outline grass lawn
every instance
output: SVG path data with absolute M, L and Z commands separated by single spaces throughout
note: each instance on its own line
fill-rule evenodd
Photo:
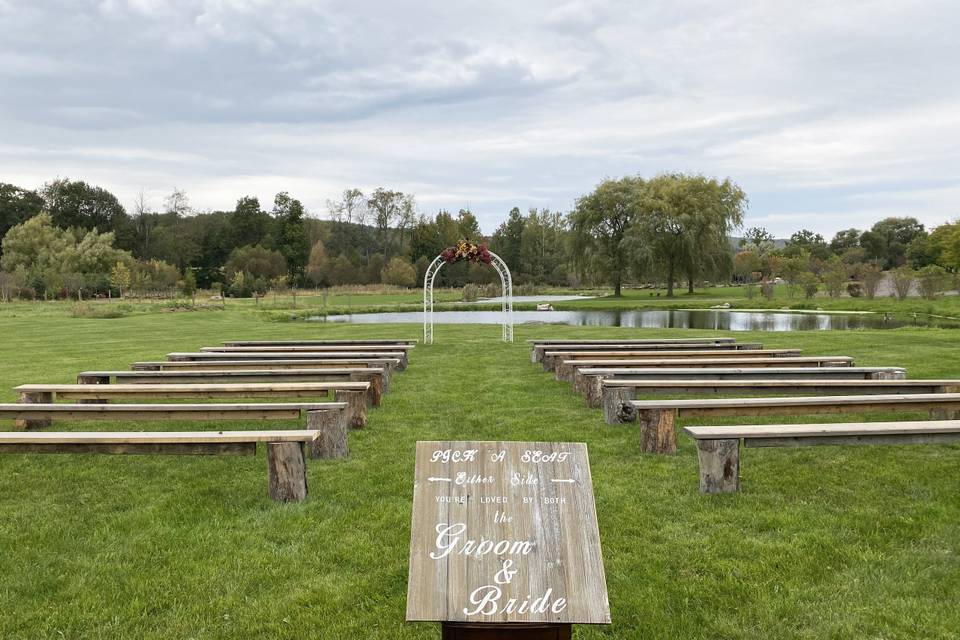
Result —
M 425 439 L 583 441 L 589 446 L 613 621 L 611 627 L 576 627 L 577 638 L 957 638 L 960 627 L 960 446 L 852 447 L 746 450 L 743 460 L 743 490 L 739 495 L 699 496 L 695 446 L 683 436 L 676 457 L 640 456 L 635 425 L 604 427 L 600 411 L 587 409 L 569 388 L 530 363 L 525 339 L 534 337 L 689 336 L 707 332 L 517 326 L 515 345 L 498 343 L 500 326 L 436 326 L 437 345 L 414 349 L 409 370 L 396 377 L 382 408 L 371 412 L 367 429 L 350 433 L 351 456 L 347 460 L 309 463 L 310 498 L 304 503 L 282 506 L 267 499 L 264 453 L 252 458 L 0 455 L 0 639 L 67 638 L 438 638 L 438 625 L 404 623 L 414 444 Z M 72 318 L 65 304 L 37 314 L 15 304 L 0 311 L 0 394 L 12 402 L 12 385 L 30 382 L 71 382 L 82 368 L 128 368 L 129 363 L 234 338 L 418 337 L 420 327 L 266 322 L 252 310 L 138 314 L 116 319 Z M 808 354 L 846 354 L 862 365 L 904 365 L 912 377 L 960 377 L 960 334 L 949 330 L 909 330 L 731 335 L 742 341 L 762 341 L 767 347 L 800 347 Z M 123 424 L 128 429 L 186 428 L 182 423 Z M 108 424 L 64 423 L 61 428 L 88 430 L 117 428 Z M 223 430 L 224 422 L 199 427 Z

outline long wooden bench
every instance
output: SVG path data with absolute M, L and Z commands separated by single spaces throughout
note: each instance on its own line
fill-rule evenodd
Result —
M 695 349 L 744 349 L 762 348 L 762 343 L 737 343 L 732 339 L 704 340 L 694 339 L 690 341 L 633 341 L 629 340 L 559 341 L 552 341 L 534 342 L 531 351 L 531 362 L 540 362 L 546 350 L 581 350 L 608 349 L 641 350 L 645 351 Z
M 946 444 L 960 442 L 960 420 L 913 422 L 842 423 L 787 425 L 715 426 L 685 427 L 684 432 L 697 441 L 700 475 L 700 492 L 707 494 L 735 492 L 740 490 L 740 442 L 746 447 L 791 447 L 825 445 L 861 445 Z
M 399 359 L 387 358 L 352 359 L 325 358 L 316 360 L 296 359 L 262 360 L 257 359 L 237 360 L 185 361 L 140 361 L 132 363 L 131 370 L 195 370 L 233 368 L 277 369 L 290 368 L 300 369 L 375 368 L 383 368 L 388 375 L 399 366 Z
M 222 404 L 90 404 L 35 403 L 31 404 L 0 404 L 0 419 L 13 419 L 15 428 L 20 429 L 48 426 L 52 420 L 107 421 L 230 421 L 299 420 L 306 414 L 306 430 L 321 432 L 321 437 L 315 441 L 311 453 L 313 457 L 342 457 L 346 455 L 346 442 L 347 424 L 345 403 L 256 403 Z
M 118 384 L 110 385 L 74 384 L 29 384 L 17 386 L 14 390 L 20 392 L 20 403 L 52 403 L 58 400 L 74 400 L 83 403 L 106 403 L 114 400 L 201 399 L 236 398 L 315 398 L 332 394 L 335 402 L 345 404 L 349 426 L 356 428 L 364 427 L 367 422 L 366 406 L 369 399 L 370 382 L 323 382 L 319 383 L 261 383 L 239 384 Z
M 308 492 L 304 446 L 313 447 L 324 435 L 318 430 L 289 430 L 285 431 L 161 432 L 46 432 L 38 433 L 0 432 L 0 454 L 31 454 L 68 453 L 178 455 L 255 455 L 257 443 L 265 443 L 268 471 L 268 494 L 274 501 L 291 502 L 304 500 Z
M 166 354 L 167 361 L 231 361 L 296 360 L 323 360 L 329 358 L 330 352 L 317 352 L 266 351 L 262 352 L 174 352 Z M 407 355 L 403 352 L 385 352 L 356 353 L 354 357 L 385 358 L 395 359 L 399 361 L 398 370 L 405 370 L 407 363 Z
M 578 392 L 584 394 L 588 407 L 600 408 L 602 400 L 603 381 L 607 379 L 626 380 L 728 380 L 732 379 L 835 380 L 898 380 L 906 378 L 906 370 L 899 367 L 845 367 L 727 368 L 666 367 L 658 368 L 616 368 L 597 367 L 578 369 L 574 382 L 574 389 Z
M 623 375 L 634 369 L 642 370 L 683 368 L 696 369 L 728 369 L 739 368 L 763 370 L 768 369 L 850 368 L 855 364 L 852 358 L 845 356 L 802 356 L 798 357 L 770 358 L 702 358 L 678 359 L 586 360 L 564 362 L 558 367 L 556 375 L 557 380 L 572 381 L 576 390 L 583 389 L 586 383 L 583 375 L 594 375 L 592 370 L 604 369 L 611 370 L 615 369 Z
M 676 453 L 675 425 L 678 418 L 688 416 L 748 416 L 826 414 L 910 411 L 929 411 L 933 419 L 960 419 L 960 393 L 938 394 L 891 394 L 887 395 L 732 398 L 633 401 L 628 404 L 640 426 L 641 451 L 645 453 Z
M 668 394 L 672 395 L 689 394 L 715 395 L 728 394 L 760 393 L 786 395 L 822 394 L 829 395 L 925 394 L 960 393 L 960 379 L 868 380 L 782 380 L 760 379 L 700 380 L 640 380 L 602 379 L 602 405 L 606 424 L 617 424 L 636 421 L 637 415 L 631 404 L 639 395 Z
M 544 372 L 553 371 L 563 362 L 581 360 L 611 360 L 645 358 L 668 359 L 703 358 L 752 358 L 793 357 L 802 355 L 802 349 L 758 349 L 754 350 L 708 349 L 657 350 L 651 351 L 627 349 L 591 349 L 582 351 L 572 350 L 545 350 L 542 357 L 542 363 Z
M 369 392 L 371 406 L 377 407 L 381 405 L 382 394 L 387 391 L 385 373 L 385 369 L 371 368 L 312 369 L 292 369 L 262 370 L 254 369 L 239 369 L 170 371 L 85 371 L 78 374 L 77 384 L 106 385 L 115 382 L 121 384 L 170 384 L 223 383 L 230 384 L 253 383 L 345 382 L 349 381 L 370 383 Z
M 559 381 L 572 381 L 576 379 L 578 369 L 594 367 L 625 368 L 640 368 L 644 369 L 669 367 L 716 368 L 744 367 L 749 368 L 768 368 L 847 367 L 855 365 L 852 357 L 845 356 L 799 356 L 794 357 L 692 358 L 675 358 L 661 359 L 657 358 L 627 359 L 565 360 L 556 367 L 555 378 Z
M 345 345 L 386 344 L 391 345 L 396 344 L 417 345 L 418 339 L 309 339 L 307 340 L 238 340 L 224 341 L 223 346 L 261 346 L 284 345 L 322 345 L 341 346 Z

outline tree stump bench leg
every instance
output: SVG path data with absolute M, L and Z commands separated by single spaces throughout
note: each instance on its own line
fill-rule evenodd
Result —
M 602 400 L 605 423 L 609 425 L 634 422 L 637 420 L 637 413 L 629 403 L 636 398 L 636 387 L 610 387 L 602 386 Z
M 26 404 L 47 404 L 53 402 L 53 394 L 50 392 L 21 392 L 19 398 L 19 403 Z M 13 427 L 17 430 L 26 430 L 41 429 L 50 427 L 53 419 L 47 418 L 41 419 L 15 419 Z
M 280 502 L 298 502 L 304 500 L 307 495 L 307 485 L 306 466 L 303 443 L 298 442 L 268 442 L 266 446 L 268 469 L 268 492 L 271 499 Z
M 555 367 L 555 378 L 557 381 L 568 382 L 572 382 L 574 373 L 574 365 L 564 361 L 559 361 Z
M 677 446 L 675 428 L 676 410 L 643 409 L 636 412 L 640 430 L 640 447 L 642 453 L 676 455 Z
M 348 425 L 352 428 L 361 428 L 365 426 L 367 422 L 366 403 L 366 395 L 363 391 L 340 390 L 336 390 L 334 396 L 335 402 L 344 402 L 348 405 L 346 410 Z
M 584 381 L 586 405 L 590 408 L 596 409 L 601 407 L 602 399 L 602 376 L 595 375 L 589 376 L 580 376 Z
M 929 412 L 930 418 L 933 420 L 956 420 L 960 419 L 960 410 L 955 409 L 933 408 Z
M 551 356 L 543 355 L 541 359 L 542 366 L 544 372 L 550 372 L 555 370 L 556 360 L 556 356 Z
M 531 363 L 536 363 L 541 361 L 542 350 L 535 347 L 531 351 Z
M 78 375 L 77 380 L 77 384 L 110 384 L 110 376 L 88 376 Z M 78 400 L 78 404 L 108 404 L 109 400 L 85 399 Z
M 349 453 L 347 439 L 348 428 L 346 411 L 340 410 L 319 410 L 307 412 L 307 429 L 320 431 L 321 435 L 318 439 L 313 441 L 310 446 L 310 457 L 316 459 L 330 459 L 347 457 Z
M 370 387 L 368 393 L 368 402 L 371 407 L 377 407 L 381 406 L 382 396 L 383 391 L 382 384 L 382 376 L 374 374 L 351 374 L 351 381 L 370 382 Z
M 721 439 L 707 440 L 697 440 L 700 479 L 699 486 L 700 493 L 705 494 L 727 493 L 739 491 L 740 486 L 739 475 L 739 439 Z

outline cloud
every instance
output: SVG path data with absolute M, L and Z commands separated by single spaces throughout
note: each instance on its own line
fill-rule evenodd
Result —
M 489 233 L 513 206 L 565 209 L 605 176 L 685 170 L 736 179 L 752 197 L 748 224 L 765 224 L 781 236 L 806 225 L 825 234 L 890 213 L 915 215 L 930 225 L 958 215 L 960 87 L 951 80 L 960 74 L 959 13 L 950 1 L 890 0 L 791 3 L 754 0 L 623 3 L 602 0 L 561 2 L 425 2 L 217 0 L 0 0 L 0 180 L 35 186 L 60 174 L 86 179 L 112 189 L 127 203 L 142 189 L 152 195 L 183 187 L 199 208 L 227 208 L 247 192 L 269 202 L 278 190 L 290 190 L 316 212 L 343 188 L 387 186 L 416 193 L 423 209 L 472 207 Z

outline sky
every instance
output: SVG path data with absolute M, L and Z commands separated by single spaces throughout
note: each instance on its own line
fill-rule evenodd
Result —
M 56 176 L 83 180 L 112 190 L 129 209 L 140 191 L 155 209 L 174 188 L 185 190 L 195 210 L 232 209 L 239 196 L 256 195 L 268 207 L 277 191 L 288 191 L 318 217 L 327 217 L 326 202 L 351 186 L 369 191 L 380 186 L 415 194 L 421 212 L 470 208 L 490 234 L 514 206 L 566 210 L 604 178 L 680 171 L 734 179 L 750 197 L 746 225 L 765 227 L 781 238 L 802 227 L 827 235 L 848 227 L 865 228 L 886 215 L 913 215 L 930 227 L 960 217 L 960 5 L 951 1 L 679 0 L 660 2 L 529 0 L 310 1 L 254 0 L 0 0 L 0 180 L 35 189 Z

